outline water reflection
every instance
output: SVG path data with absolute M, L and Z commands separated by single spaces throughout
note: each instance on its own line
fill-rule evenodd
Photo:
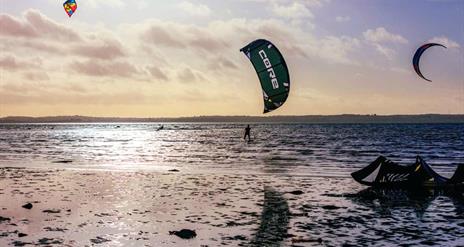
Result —
M 439 198 L 445 198 L 451 202 L 457 215 L 462 215 L 464 211 L 464 190 L 448 189 L 420 188 L 410 189 L 382 189 L 370 187 L 352 195 L 346 195 L 349 197 L 357 204 L 370 208 L 375 212 L 383 216 L 391 215 L 394 210 L 412 209 L 420 219 L 430 206 L 433 203 Z M 449 206 L 443 203 L 444 200 L 440 200 L 440 205 L 445 206 Z
M 396 246 L 400 243 L 405 246 L 441 245 L 445 244 L 456 247 L 456 243 L 462 243 L 462 228 L 464 224 L 463 217 L 464 208 L 463 191 L 431 189 L 410 190 L 398 189 L 384 189 L 368 188 L 356 193 L 325 194 L 330 197 L 342 199 L 338 203 L 342 203 L 346 200 L 352 204 L 345 208 L 338 208 L 334 206 L 332 210 L 318 211 L 314 208 L 312 213 L 318 220 L 303 224 L 302 228 L 309 231 L 313 235 L 321 236 L 325 242 L 336 245 L 342 243 L 354 246 Z M 337 238 L 333 239 L 334 234 Z

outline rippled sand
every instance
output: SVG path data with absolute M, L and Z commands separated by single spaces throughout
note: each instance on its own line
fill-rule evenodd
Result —
M 244 246 L 306 246 L 323 245 L 336 246 L 344 244 L 359 246 L 382 246 L 418 244 L 464 246 L 464 202 L 462 193 L 439 191 L 406 192 L 402 191 L 382 191 L 370 190 L 356 184 L 350 178 L 327 178 L 268 175 L 197 174 L 146 172 L 117 172 L 41 169 L 3 168 L 0 171 L 0 246 L 13 245 L 100 246 L 217 246 L 221 245 Z M 197 238 L 184 240 L 168 232 L 183 229 L 196 230 Z M 29 202 L 34 205 L 29 211 L 21 206 Z

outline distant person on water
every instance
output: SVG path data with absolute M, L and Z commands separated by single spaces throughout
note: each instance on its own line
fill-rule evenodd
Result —
M 248 141 L 252 140 L 251 139 L 250 134 L 251 130 L 250 125 L 247 125 L 247 127 L 245 129 L 244 139 L 245 141 L 248 135 Z

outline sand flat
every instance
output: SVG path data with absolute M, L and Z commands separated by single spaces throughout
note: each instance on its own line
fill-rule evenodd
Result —
M 357 245 L 388 245 L 401 243 L 418 244 L 432 244 L 446 243 L 452 245 L 462 244 L 462 233 L 464 229 L 464 207 L 459 195 L 438 194 L 430 192 L 414 196 L 403 193 L 388 193 L 368 190 L 347 178 L 297 177 L 278 175 L 191 174 L 180 172 L 94 171 L 46 169 L 0 168 L 0 217 L 0 246 L 12 245 L 93 246 L 215 246 L 223 245 L 242 246 L 300 246 L 352 244 Z M 168 232 L 183 229 L 196 230 L 197 237 L 186 241 Z M 30 210 L 20 207 L 29 202 L 34 205 Z

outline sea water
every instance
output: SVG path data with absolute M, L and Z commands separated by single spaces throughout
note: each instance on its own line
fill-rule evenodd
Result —
M 0 124 L 0 166 L 50 167 L 118 170 L 122 169 L 163 170 L 175 168 L 190 172 L 251 173 L 268 173 L 319 176 L 335 176 L 348 177 L 350 173 L 367 165 L 381 155 L 401 164 L 407 165 L 413 163 L 417 155 L 421 156 L 440 173 L 450 176 L 459 163 L 464 163 L 464 124 L 262 124 L 251 124 L 251 142 L 243 140 L 245 124 L 234 123 L 93 123 L 90 124 Z M 160 125 L 164 125 L 164 130 L 156 131 Z

